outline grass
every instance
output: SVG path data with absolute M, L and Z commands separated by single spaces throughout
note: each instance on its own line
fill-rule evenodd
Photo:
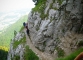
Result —
M 14 49 L 17 48 L 18 45 L 21 44 L 25 44 L 26 42 L 26 37 L 24 36 L 20 41 L 16 41 L 18 40 L 14 41 L 13 46 Z
M 35 12 L 40 12 L 40 13 L 44 10 L 42 9 L 46 7 L 44 5 L 46 2 L 46 0 L 39 0 L 37 5 L 32 9 L 34 13 Z
M 36 55 L 31 49 L 30 50 L 28 46 L 25 47 L 24 59 L 25 60 L 39 60 L 38 56 L 36 56 Z
M 79 49 L 67 56 L 63 58 L 64 57 L 56 59 L 57 60 L 74 60 L 76 56 L 82 52 L 83 52 L 83 48 L 79 48 Z
M 16 55 L 12 58 L 10 59 L 12 60 L 20 60 L 20 56 L 16 56 Z
M 42 20 L 46 17 L 48 17 L 48 14 L 44 14 L 44 11 L 46 7 L 46 5 L 45 5 L 47 0 L 39 0 L 37 4 L 32 10 L 34 12 L 38 12 L 42 14 L 40 16 Z

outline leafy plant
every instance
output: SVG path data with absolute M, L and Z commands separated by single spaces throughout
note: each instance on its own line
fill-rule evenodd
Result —
M 61 5 L 63 1 L 64 0 L 58 0 L 58 3 Z
M 38 56 L 36 56 L 36 55 L 31 49 L 30 50 L 28 46 L 25 47 L 24 59 L 25 60 L 39 60 Z
M 20 56 L 15 55 L 12 59 L 11 57 L 11 60 L 20 60 Z
M 33 12 L 37 12 L 41 13 L 40 18 L 41 16 L 42 20 L 49 15 L 45 14 L 44 15 L 44 11 L 46 7 L 46 5 L 45 5 L 47 0 L 38 0 L 38 4 L 32 9 Z
M 25 35 L 20 41 L 16 40 L 15 42 L 14 40 L 13 47 L 14 48 L 15 48 L 20 44 L 25 44 L 26 40 L 26 39 Z
M 58 55 L 58 57 L 63 57 L 65 53 L 63 52 L 65 51 L 58 47 L 56 48 Z
M 83 41 L 81 40 L 78 44 L 79 48 L 81 46 L 83 46 Z

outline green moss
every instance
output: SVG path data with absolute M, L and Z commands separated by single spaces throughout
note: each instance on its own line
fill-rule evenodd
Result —
M 24 59 L 25 60 L 39 60 L 38 56 L 36 56 L 36 55 L 31 49 L 30 50 L 28 46 L 25 47 Z
M 14 49 L 17 48 L 18 45 L 21 44 L 25 44 L 26 42 L 26 37 L 24 36 L 20 41 L 16 41 L 18 40 L 14 41 L 13 46 Z

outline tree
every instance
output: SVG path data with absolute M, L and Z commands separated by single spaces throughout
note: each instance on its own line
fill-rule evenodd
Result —
M 36 6 L 38 2 L 38 0 L 32 0 L 35 4 Z

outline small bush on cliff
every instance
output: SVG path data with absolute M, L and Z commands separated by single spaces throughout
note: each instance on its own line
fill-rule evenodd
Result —
M 42 20 L 49 15 L 45 14 L 44 15 L 44 11 L 46 7 L 46 1 L 48 0 L 38 0 L 37 4 L 36 5 L 32 10 L 33 12 L 37 12 L 41 13 L 40 18 L 41 16 Z
M 30 50 L 28 46 L 25 47 L 24 59 L 25 60 L 39 60 L 38 56 L 36 56 L 36 55 L 31 49 Z
M 26 37 L 24 36 L 20 41 L 16 40 L 15 42 L 14 40 L 13 47 L 14 49 L 17 48 L 18 45 L 22 43 L 23 44 L 27 43 L 26 42 Z
M 58 57 L 63 57 L 64 55 L 64 50 L 60 49 L 62 48 L 57 47 L 56 49 L 58 54 Z
M 20 56 L 15 55 L 12 59 L 11 57 L 11 60 L 20 60 Z
M 45 7 L 46 0 L 38 0 L 38 4 L 32 9 L 34 11 L 32 12 L 36 12 L 39 11 L 37 12 L 42 12 Z
M 78 47 L 79 47 L 83 46 L 83 41 L 81 41 L 78 43 Z

